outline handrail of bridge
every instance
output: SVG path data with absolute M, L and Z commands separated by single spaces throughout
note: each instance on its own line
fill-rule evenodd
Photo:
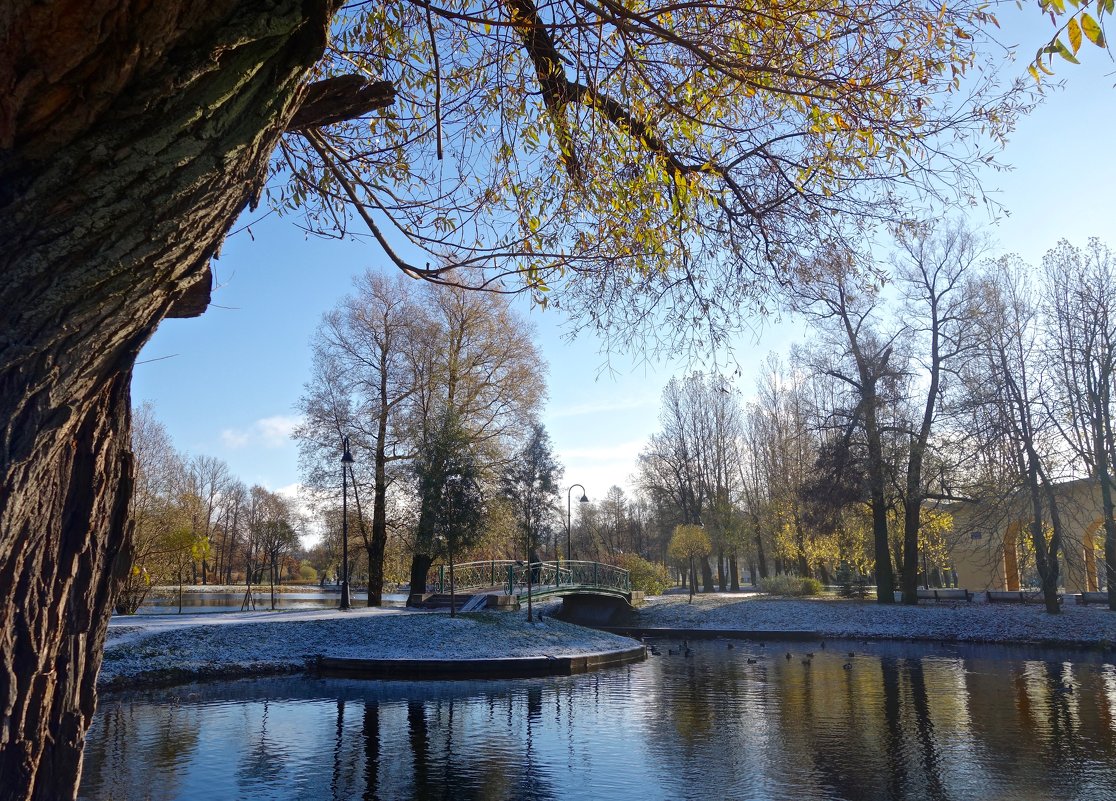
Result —
M 506 595 L 526 595 L 529 578 L 533 595 L 558 592 L 566 588 L 577 588 L 599 589 L 627 594 L 631 592 L 630 571 L 612 565 L 588 561 L 557 561 L 528 563 L 509 560 L 491 560 L 453 564 L 453 589 L 460 593 L 481 590 L 502 590 Z M 449 565 L 438 565 L 431 568 L 427 578 L 427 591 L 440 594 L 449 592 L 451 579 Z

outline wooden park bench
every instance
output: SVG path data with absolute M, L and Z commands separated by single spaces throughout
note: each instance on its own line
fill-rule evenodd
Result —
M 951 601 L 961 600 L 971 602 L 973 599 L 973 593 L 964 588 L 918 588 L 916 592 L 918 600 Z M 902 593 L 896 590 L 895 595 L 896 602 L 900 602 L 902 598 Z
M 929 589 L 918 589 L 917 591 L 919 600 L 933 600 L 938 601 L 957 600 L 961 600 L 969 602 L 973 601 L 973 593 L 963 588 L 933 588 Z
M 1041 591 L 1033 590 L 1009 591 L 1001 591 L 987 590 L 986 596 L 989 603 L 1044 603 L 1044 598 Z M 1058 595 L 1058 601 L 1059 605 L 1064 604 L 1064 596 Z
M 1103 591 L 1098 592 L 1085 592 L 1074 594 L 1076 604 L 1081 605 L 1086 605 L 1092 603 L 1104 604 L 1107 605 L 1108 601 L 1108 593 Z

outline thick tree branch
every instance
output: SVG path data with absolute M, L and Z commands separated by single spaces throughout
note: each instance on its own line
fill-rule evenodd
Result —
M 166 316 L 173 319 L 181 319 L 197 317 L 203 314 L 211 301 L 212 275 L 211 267 L 207 264 L 203 270 L 201 275 L 171 306 Z
M 297 132 L 320 127 L 356 118 L 372 111 L 388 107 L 394 102 L 395 88 L 391 81 L 373 81 L 362 75 L 350 74 L 323 79 L 308 85 L 305 89 L 302 104 L 287 126 L 288 132 Z

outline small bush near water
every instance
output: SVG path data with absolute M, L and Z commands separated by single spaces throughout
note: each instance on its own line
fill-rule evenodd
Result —
M 650 562 L 635 554 L 624 554 L 620 559 L 620 567 L 629 570 L 632 590 L 644 592 L 648 595 L 660 595 L 673 584 L 668 571 L 664 565 Z
M 809 578 L 802 578 L 783 574 L 761 579 L 759 583 L 760 590 L 766 594 L 797 597 L 818 595 L 823 591 L 823 585 L 817 579 Z
M 835 577 L 838 585 L 840 595 L 845 598 L 867 598 L 868 579 L 857 570 L 846 562 L 842 562 L 837 569 Z

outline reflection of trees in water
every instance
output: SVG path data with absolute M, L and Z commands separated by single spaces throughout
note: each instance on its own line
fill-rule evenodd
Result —
M 269 720 L 272 702 L 264 701 L 261 706 L 258 732 L 253 732 L 249 728 L 245 733 L 245 740 L 248 744 L 240 758 L 236 773 L 238 784 L 245 798 L 266 789 L 279 790 L 286 782 L 286 754 L 288 745 L 269 732 Z
M 87 797 L 169 800 L 199 788 L 181 786 L 182 777 L 209 774 L 227 797 L 302 798 L 312 791 L 334 799 L 549 799 L 568 792 L 585 797 L 624 776 L 645 777 L 652 794 L 668 797 L 729 797 L 901 799 L 944 801 L 957 797 L 1112 798 L 1116 781 L 1116 668 L 1084 664 L 858 655 L 844 671 L 845 656 L 819 652 L 808 666 L 779 652 L 748 666 L 746 650 L 702 645 L 694 659 L 662 657 L 632 669 L 565 680 L 514 682 L 483 691 L 419 685 L 403 690 L 338 682 L 337 701 L 314 696 L 312 704 L 257 700 L 229 707 L 178 706 L 108 700 L 99 713 L 86 755 Z
M 438 796 L 437 788 L 431 786 L 428 769 L 429 759 L 429 740 L 426 723 L 425 705 L 423 701 L 412 701 L 407 703 L 407 715 L 409 738 L 412 754 L 412 769 L 413 791 L 411 798 L 420 801 Z
M 1111 796 L 1116 788 L 1116 745 L 1111 724 L 1111 701 L 1105 692 L 1104 674 L 1110 667 L 1033 660 L 1021 663 L 977 663 L 966 676 L 972 704 L 974 738 L 992 780 L 1005 786 L 1041 786 L 1047 795 L 1085 798 Z M 1089 795 L 1085 789 L 1088 782 L 1096 782 L 1100 795 Z
M 777 665 L 747 665 L 744 649 L 734 650 L 731 658 L 724 642 L 712 641 L 693 643 L 694 658 L 670 654 L 679 643 L 662 643 L 663 655 L 654 658 L 646 669 L 652 678 L 639 691 L 656 699 L 643 727 L 647 740 L 647 770 L 651 772 L 651 781 L 668 797 L 733 797 L 737 787 L 755 791 L 765 779 L 762 763 L 771 726 L 772 709 L 766 704 L 765 689 Z
M 97 716 L 97 724 L 86 746 L 83 761 L 84 782 L 97 787 L 96 798 L 127 798 L 135 786 L 144 788 L 144 798 L 153 801 L 177 798 L 181 793 L 179 766 L 190 761 L 197 752 L 200 726 L 198 710 L 191 706 L 179 706 L 175 695 L 173 703 L 157 705 L 131 703 L 118 701 L 104 703 Z M 159 774 L 159 781 L 150 781 L 151 774 Z
M 1071 789 L 1082 765 L 1112 763 L 1114 730 L 1103 670 L 1076 664 L 1072 678 L 1054 664 L 1036 688 L 1032 679 L 1019 703 L 1017 663 L 1003 662 L 982 671 L 974 688 L 962 659 L 856 656 L 844 670 L 844 659 L 821 653 L 804 665 L 797 650 L 790 660 L 769 657 L 743 669 L 744 656 L 723 659 L 707 676 L 701 662 L 663 659 L 658 662 L 663 723 L 651 729 L 658 785 L 677 795 L 693 794 L 699 783 L 713 795 L 752 794 L 806 798 L 921 799 L 944 801 L 987 787 L 994 794 L 1005 788 L 1026 799 L 1029 788 L 1051 788 L 1050 770 L 1061 795 L 1078 798 L 1111 796 L 1116 785 L 1113 767 L 1105 766 L 1096 782 L 1100 796 Z M 1073 692 L 1050 689 L 1077 683 Z M 1116 672 L 1112 672 L 1113 698 L 1116 702 Z
M 338 724 L 334 753 L 354 757 L 347 740 L 358 735 L 364 760 L 353 768 L 363 780 L 363 790 L 348 793 L 342 781 L 334 791 L 334 798 L 394 799 L 407 798 L 419 801 L 517 798 L 523 801 L 542 801 L 556 797 L 549 769 L 537 763 L 535 737 L 542 720 L 547 696 L 542 686 L 529 686 L 526 690 L 474 698 L 409 699 L 403 704 L 382 704 L 367 698 L 359 734 Z M 397 742 L 391 742 L 392 732 L 399 732 Z
M 363 776 L 365 787 L 363 795 L 363 801 L 379 801 L 380 797 L 377 792 L 380 758 L 380 706 L 377 702 L 368 701 L 363 705 L 364 709 L 362 730 L 361 734 L 364 744 L 364 753 Z
M 880 662 L 882 676 L 883 706 L 887 734 L 886 747 L 890 776 L 888 796 L 895 798 L 922 798 L 944 801 L 950 797 L 943 781 L 943 765 L 931 713 L 923 662 L 919 659 L 905 659 L 883 658 Z
M 902 798 L 906 783 L 905 766 L 892 747 L 899 722 L 894 707 L 898 705 L 898 680 L 893 671 L 883 670 L 879 660 L 856 658 L 848 671 L 843 668 L 846 659 L 822 652 L 804 666 L 796 657 L 779 666 L 778 686 L 773 693 L 773 702 L 780 710 L 780 751 L 771 753 L 772 769 L 781 775 L 802 781 L 816 795 L 863 799 Z
M 910 675 L 911 693 L 915 715 L 918 746 L 924 784 L 925 797 L 937 801 L 944 801 L 949 798 L 942 780 L 942 763 L 930 710 L 929 698 L 922 659 L 904 661 Z

